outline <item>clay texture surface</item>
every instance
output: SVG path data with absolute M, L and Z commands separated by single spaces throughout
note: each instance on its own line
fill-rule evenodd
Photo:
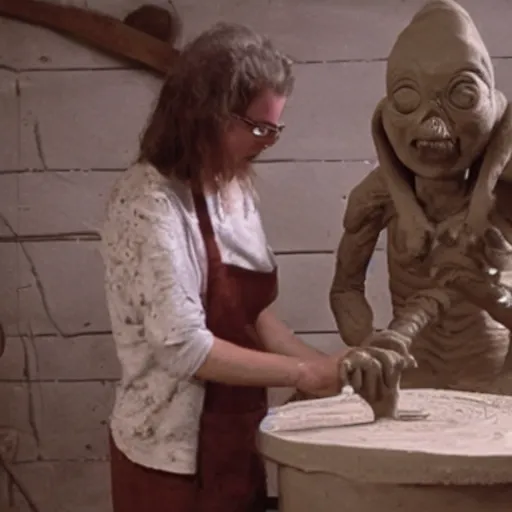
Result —
M 512 482 L 512 397 L 452 391 L 418 389 L 401 391 L 398 407 L 399 411 L 421 410 L 429 414 L 427 418 L 411 421 L 384 419 L 374 422 L 371 410 L 361 398 L 354 394 L 344 394 L 338 397 L 292 403 L 273 409 L 261 424 L 261 448 L 265 456 L 283 465 L 294 467 L 303 471 L 317 471 L 336 474 L 350 479 L 367 483 L 480 484 L 505 483 Z

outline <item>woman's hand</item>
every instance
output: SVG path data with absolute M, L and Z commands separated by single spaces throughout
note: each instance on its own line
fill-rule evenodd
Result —
M 411 363 L 397 351 L 375 347 L 359 347 L 346 349 L 339 353 L 319 359 L 300 363 L 299 379 L 296 385 L 298 392 L 297 398 L 318 398 L 332 396 L 339 394 L 344 386 L 348 385 L 371 406 L 376 418 L 387 416 L 393 416 L 396 412 L 397 397 L 401 373 Z
M 340 368 L 340 356 L 327 356 L 319 357 L 299 363 L 299 377 L 296 386 L 299 393 L 309 398 L 318 398 L 334 396 L 340 393 L 344 384 Z

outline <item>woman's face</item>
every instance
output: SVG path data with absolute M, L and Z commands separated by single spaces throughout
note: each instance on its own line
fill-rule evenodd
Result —
M 284 126 L 279 122 L 286 103 L 287 98 L 267 89 L 257 96 L 249 106 L 244 116 L 233 115 L 227 131 L 225 141 L 228 151 L 237 167 L 244 167 L 250 164 L 266 148 L 276 143 Z

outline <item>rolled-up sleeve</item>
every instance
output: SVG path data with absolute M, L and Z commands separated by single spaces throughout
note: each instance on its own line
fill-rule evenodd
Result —
M 175 205 L 164 195 L 155 194 L 140 199 L 132 205 L 134 246 L 138 256 L 138 266 L 133 288 L 142 316 L 146 340 L 150 345 L 159 364 L 167 369 L 173 376 L 181 377 L 191 377 L 204 362 L 213 343 L 213 334 L 207 329 L 205 313 L 200 291 L 200 282 L 190 254 L 190 245 L 182 215 L 178 211 Z

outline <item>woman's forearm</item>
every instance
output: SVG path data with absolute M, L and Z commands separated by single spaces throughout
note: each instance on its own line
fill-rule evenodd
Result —
M 256 332 L 267 350 L 275 354 L 279 354 L 293 357 L 301 359 L 312 359 L 325 357 L 325 354 L 308 345 L 295 335 L 293 331 L 283 322 L 269 309 L 265 309 L 259 316 L 255 325 Z
M 295 387 L 300 377 L 301 367 L 301 362 L 300 358 L 264 352 L 243 348 L 222 339 L 215 338 L 207 358 L 194 375 L 199 379 L 232 385 L 247 386 L 278 387 Z

